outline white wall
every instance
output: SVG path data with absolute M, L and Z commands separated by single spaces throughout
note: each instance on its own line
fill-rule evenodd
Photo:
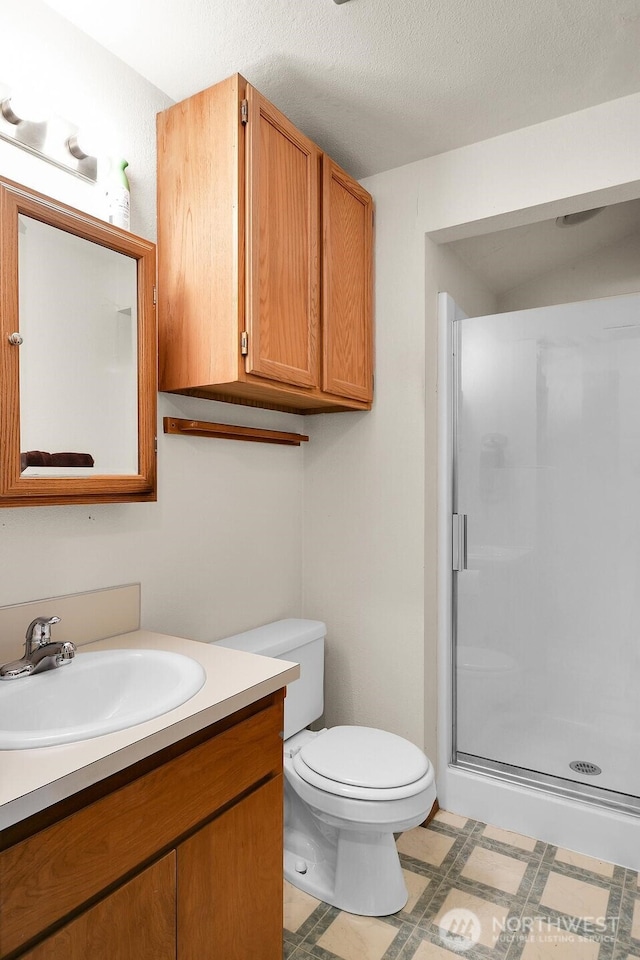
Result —
M 310 443 L 306 455 L 304 530 L 304 615 L 326 620 L 328 627 L 327 650 L 326 716 L 329 723 L 352 722 L 383 727 L 421 743 L 424 729 L 423 665 L 424 503 L 424 351 L 423 292 L 418 279 L 423 272 L 423 236 L 412 234 L 414 208 L 409 192 L 395 201 L 393 188 L 381 182 L 376 194 L 376 328 L 375 401 L 371 413 L 342 413 L 309 418 Z M 395 257 L 397 247 L 408 250 L 406 259 Z
M 436 459 L 437 441 L 437 291 L 457 282 L 460 307 L 482 305 L 485 294 L 462 279 L 430 241 L 450 240 L 562 215 L 569 197 L 575 210 L 640 196 L 640 95 L 634 95 L 381 174 L 363 181 L 376 200 L 376 396 L 373 413 L 349 425 L 335 414 L 313 422 L 305 491 L 305 612 L 326 619 L 329 625 L 328 718 L 374 723 L 411 737 L 435 754 L 435 715 L 433 701 L 437 663 L 436 555 L 437 519 Z M 490 313 L 496 306 L 487 296 L 485 306 Z
M 504 312 L 578 301 L 623 295 L 640 291 L 640 234 L 634 234 L 559 269 L 548 272 L 506 292 L 499 297 L 498 310 Z
M 158 503 L 0 509 L 0 605 L 132 581 L 142 581 L 143 626 L 201 639 L 218 638 L 266 621 L 300 613 L 303 448 L 162 435 L 163 414 L 306 432 L 302 418 L 255 409 L 160 394 L 158 442 L 159 482 Z M 116 150 L 129 160 L 132 192 L 132 230 L 148 238 L 155 239 L 155 114 L 170 103 L 163 94 L 37 0 L 18 0 L 3 7 L 0 80 L 17 92 L 24 85 L 44 87 L 56 97 L 56 112 L 77 123 L 95 119 L 111 128 Z M 0 173 L 95 214 L 101 211 L 102 191 L 48 165 L 13 146 L 0 142 Z M 16 636 L 16 653 L 24 639 Z

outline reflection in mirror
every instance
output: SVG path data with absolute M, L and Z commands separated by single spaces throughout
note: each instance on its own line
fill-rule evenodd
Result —
M 138 474 L 138 422 L 137 263 L 136 259 L 27 216 L 19 214 L 19 327 L 23 342 L 19 353 L 21 474 L 26 477 L 88 477 L 96 474 L 127 475 Z

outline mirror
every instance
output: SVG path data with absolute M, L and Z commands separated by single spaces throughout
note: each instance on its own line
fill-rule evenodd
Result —
M 155 309 L 153 303 L 155 252 L 154 245 L 0 178 L 0 231 L 2 319 L 2 394 L 0 402 L 4 436 L 10 441 L 0 449 L 0 505 L 155 499 Z
M 19 215 L 19 329 L 23 340 L 19 353 L 21 474 L 25 476 L 87 476 L 96 473 L 124 475 L 137 473 L 138 453 L 137 404 L 137 264 L 134 258 L 99 245 L 29 217 Z

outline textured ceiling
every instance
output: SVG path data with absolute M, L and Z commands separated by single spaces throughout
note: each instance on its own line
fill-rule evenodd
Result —
M 313 139 L 358 178 L 640 90 L 640 0 L 354 0 L 338 5 L 331 0 L 96 0 L 47 0 L 48 4 L 102 44 L 171 97 L 178 101 L 238 70 Z
M 555 219 L 452 242 L 448 245 L 496 295 L 500 295 L 533 279 L 585 259 L 597 251 L 638 234 L 640 221 L 640 200 L 610 205 L 589 221 L 571 227 L 557 228 Z

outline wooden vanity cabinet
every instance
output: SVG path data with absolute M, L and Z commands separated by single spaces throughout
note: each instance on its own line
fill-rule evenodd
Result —
M 0 835 L 0 959 L 5 960 L 217 960 L 282 960 L 282 767 L 283 691 L 279 692 L 140 763 Z
M 158 215 L 160 390 L 306 413 L 348 409 L 370 409 L 372 397 L 372 313 L 371 304 L 373 213 L 371 197 L 241 76 L 236 75 L 162 112 L 158 118 Z
M 156 863 L 149 867 L 56 932 L 47 937 L 32 950 L 20 954 L 21 960 L 112 960 L 119 958 L 143 960 L 175 960 L 177 948 L 176 933 L 176 852 L 172 851 Z
M 275 909 L 274 876 L 278 877 L 278 894 L 282 889 L 283 852 L 282 847 L 283 813 L 282 782 L 279 778 L 270 781 L 185 841 L 178 849 L 178 960 L 201 960 L 213 955 L 211 945 L 215 944 L 216 956 L 228 960 L 282 956 L 282 907 L 280 899 Z M 226 864 L 226 870 L 216 869 L 218 864 Z

